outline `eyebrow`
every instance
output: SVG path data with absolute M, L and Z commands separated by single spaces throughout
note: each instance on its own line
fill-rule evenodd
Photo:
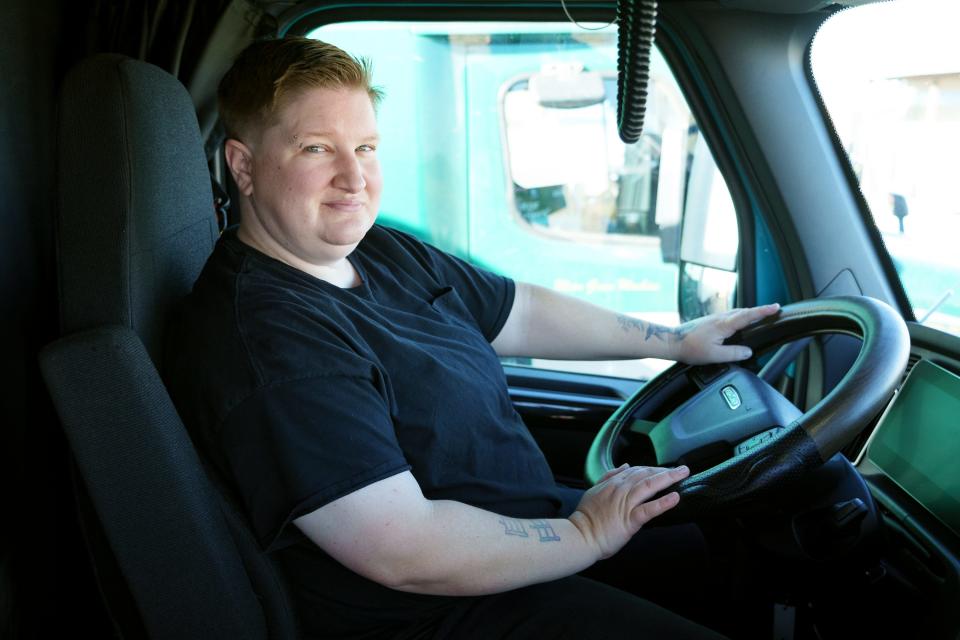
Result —
M 302 142 L 302 138 L 310 137 L 329 138 L 334 136 L 335 134 L 331 132 L 316 131 L 306 132 L 302 134 L 296 134 L 293 140 Z M 371 141 L 377 141 L 381 138 L 377 132 L 366 136 L 362 137 L 362 141 L 366 142 Z

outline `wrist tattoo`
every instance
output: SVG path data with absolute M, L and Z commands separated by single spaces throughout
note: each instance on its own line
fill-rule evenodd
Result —
M 535 520 L 529 522 L 529 526 L 537 533 L 540 542 L 549 542 L 560 541 L 561 537 L 557 534 L 551 524 L 544 520 Z M 531 537 L 525 525 L 522 521 L 514 519 L 505 518 L 498 521 L 504 526 L 504 535 L 526 538 Z
M 644 333 L 644 340 L 649 340 L 654 337 L 665 342 L 678 342 L 683 340 L 688 330 L 684 325 L 677 327 L 668 327 L 623 315 L 617 315 L 618 324 L 622 331 L 627 332 L 634 330 Z

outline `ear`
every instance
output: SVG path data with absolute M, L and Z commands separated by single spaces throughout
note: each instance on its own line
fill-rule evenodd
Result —
M 244 196 L 249 197 L 253 192 L 252 166 L 253 162 L 252 152 L 248 146 L 236 139 L 228 138 L 224 145 L 224 152 L 227 164 L 239 191 Z

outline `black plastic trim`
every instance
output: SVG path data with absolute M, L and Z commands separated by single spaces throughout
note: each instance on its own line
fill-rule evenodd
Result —
M 872 494 L 879 504 L 888 512 L 887 517 L 894 517 L 898 522 L 922 548 L 926 554 L 936 558 L 948 574 L 945 578 L 960 589 L 960 537 L 927 511 L 924 507 L 897 485 L 878 468 L 866 459 L 857 468 L 865 480 Z
M 463 2 L 436 0 L 422 0 L 418 2 L 399 2 L 391 0 L 368 0 L 361 2 L 318 2 L 298 4 L 278 18 L 278 34 L 304 34 L 324 24 L 354 20 L 410 20 L 431 21 L 466 20 L 480 21 L 484 20 L 501 21 L 509 14 L 510 19 L 557 22 L 569 22 L 559 2 L 552 0 L 530 0 L 522 3 L 509 0 L 490 0 L 486 2 Z M 614 2 L 576 3 L 575 12 L 578 21 L 611 22 L 615 17 L 616 6 Z
M 939 330 L 924 326 L 916 322 L 906 322 L 912 345 L 911 354 L 928 360 L 960 376 L 960 336 L 952 335 Z
M 555 398 L 567 397 L 568 399 L 585 398 L 597 405 L 606 406 L 612 400 L 617 407 L 627 398 L 631 397 L 647 381 L 590 374 L 559 371 L 514 365 L 503 365 L 512 395 L 520 395 L 525 391 L 531 390 L 541 394 L 545 392 Z

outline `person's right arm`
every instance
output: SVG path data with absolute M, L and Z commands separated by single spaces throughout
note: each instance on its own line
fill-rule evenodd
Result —
M 293 521 L 309 538 L 345 567 L 384 586 L 403 591 L 439 595 L 479 595 L 500 592 L 571 575 L 617 552 L 644 523 L 677 504 L 678 496 L 673 492 L 650 502 L 654 495 L 689 475 L 685 467 L 670 469 L 624 466 L 612 471 L 586 493 L 576 511 L 567 519 L 536 520 L 508 518 L 458 502 L 426 499 L 410 471 L 394 475 L 345 496 Z

